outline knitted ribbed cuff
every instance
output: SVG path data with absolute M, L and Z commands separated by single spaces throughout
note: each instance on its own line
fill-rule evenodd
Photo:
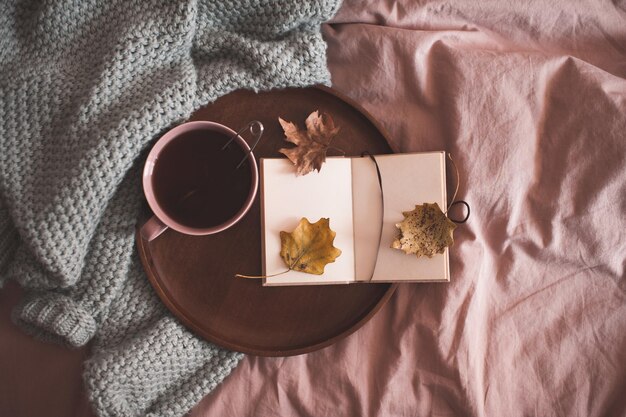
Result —
M 96 323 L 92 315 L 72 299 L 64 295 L 56 293 L 37 294 L 26 296 L 24 301 L 14 309 L 12 317 L 14 322 L 26 332 L 42 340 L 60 343 L 74 347 L 84 346 L 92 337 L 96 330 Z

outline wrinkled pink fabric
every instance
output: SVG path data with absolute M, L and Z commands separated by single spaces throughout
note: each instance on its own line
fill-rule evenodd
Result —
M 459 196 L 472 204 L 471 221 L 457 229 L 451 255 L 451 283 L 402 285 L 386 307 L 359 331 L 329 348 L 308 355 L 286 358 L 247 357 L 229 378 L 191 412 L 192 417 L 236 416 L 625 416 L 626 408 L 626 3 L 591 0 L 584 5 L 564 0 L 515 2 L 491 1 L 403 1 L 347 0 L 335 19 L 325 29 L 334 87 L 363 104 L 391 134 L 395 151 L 450 150 L 462 175 Z M 67 381 L 69 409 L 80 408 L 78 370 L 72 371 L 85 353 L 76 351 L 64 376 L 54 374 L 54 363 L 42 363 L 48 381 Z M 0 408 L 14 417 L 19 407 L 6 396 Z M 0 352 L 17 356 L 15 342 L 0 341 Z M 11 367 L 11 375 L 24 377 L 18 363 Z M 32 392 L 33 402 L 47 393 Z
M 325 28 L 333 86 L 363 104 L 390 133 L 396 151 L 450 150 L 462 175 L 459 195 L 473 206 L 470 221 L 457 229 L 451 255 L 451 283 L 402 285 L 388 305 L 358 332 L 333 346 L 305 356 L 277 359 L 248 357 L 224 384 L 195 408 L 192 416 L 462 416 L 624 416 L 626 407 L 626 4 L 592 1 L 582 5 L 563 0 L 522 2 L 482 1 L 347 1 L 333 22 Z

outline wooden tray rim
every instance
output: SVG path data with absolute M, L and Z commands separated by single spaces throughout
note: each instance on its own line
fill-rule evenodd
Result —
M 331 345 L 353 333 L 360 328 L 368 321 L 384 306 L 397 289 L 398 283 L 387 283 L 388 287 L 384 294 L 368 312 L 349 327 L 338 334 L 321 342 L 291 349 L 277 350 L 272 350 L 242 345 L 225 340 L 207 331 L 195 320 L 186 314 L 176 301 L 171 298 L 163 287 L 160 277 L 156 270 L 153 258 L 149 250 L 148 245 L 139 232 L 140 226 L 138 223 L 136 234 L 137 247 L 143 267 L 149 280 L 160 299 L 175 317 L 193 332 L 206 340 L 226 349 L 257 356 L 276 357 L 294 356 L 312 352 Z M 323 85 L 316 85 L 308 88 L 315 88 L 332 95 L 343 101 L 363 115 L 379 132 L 389 145 L 389 136 L 385 129 L 359 104 L 335 90 Z M 366 283 L 345 284 L 348 285 L 368 285 Z

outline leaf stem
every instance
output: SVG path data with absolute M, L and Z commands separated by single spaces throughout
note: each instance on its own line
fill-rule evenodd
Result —
M 281 275 L 286 273 L 290 271 L 292 269 L 289 269 L 282 272 L 274 274 L 269 275 L 265 275 L 253 276 L 249 275 L 235 274 L 236 279 L 237 278 L 254 279 L 259 279 L 273 277 Z

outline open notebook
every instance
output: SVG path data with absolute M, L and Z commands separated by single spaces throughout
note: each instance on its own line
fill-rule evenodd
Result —
M 383 193 L 381 192 L 375 164 L 369 157 L 346 158 L 342 157 L 328 158 L 319 173 L 315 171 L 303 176 L 296 176 L 294 166 L 286 159 L 261 159 L 261 184 L 263 257 L 263 276 L 283 272 L 286 267 L 280 255 L 280 231 L 292 231 L 303 216 L 313 223 L 324 217 L 330 219 L 330 228 L 337 233 L 333 244 L 343 252 L 334 262 L 326 265 L 324 275 L 315 275 L 294 271 L 264 279 L 264 285 L 271 286 L 277 285 L 340 284 L 359 282 L 399 282 L 449 281 L 448 250 L 431 258 L 417 257 L 389 247 L 399 234 L 395 224 L 403 220 L 402 211 L 412 211 L 416 204 L 437 202 L 444 211 L 446 206 L 445 152 L 397 154 L 375 156 L 381 175 Z

